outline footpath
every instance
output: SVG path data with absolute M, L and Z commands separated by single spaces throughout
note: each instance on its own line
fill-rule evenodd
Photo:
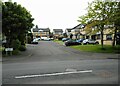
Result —
M 3 56 L 0 60 L 0 61 L 4 62 L 5 61 L 16 60 L 23 59 L 32 55 L 33 54 L 32 47 L 34 47 L 28 44 L 25 46 L 27 46 L 27 50 L 25 51 L 20 52 L 18 55 L 7 56 Z

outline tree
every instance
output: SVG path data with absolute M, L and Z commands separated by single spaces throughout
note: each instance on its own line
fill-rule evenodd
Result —
M 93 1 L 93 2 L 89 4 L 88 9 L 88 13 L 89 17 L 91 20 L 92 21 L 98 20 L 96 21 L 98 22 L 96 22 L 101 33 L 101 43 L 103 49 L 103 34 L 104 26 L 106 22 L 104 21 L 107 19 L 108 15 L 107 14 L 108 10 L 107 9 L 107 5 L 108 3 L 104 1 L 100 0 L 97 0 Z
M 36 25 L 36 28 L 38 28 L 38 25 Z
M 120 31 L 120 2 L 112 2 L 109 4 L 110 8 L 110 13 L 111 13 L 108 19 L 110 24 L 112 24 L 114 27 L 114 34 L 112 47 L 113 46 L 114 48 L 115 44 L 117 31 Z
M 27 41 L 30 45 L 31 41 L 33 41 L 33 34 L 31 32 L 27 34 Z
M 21 44 L 24 44 L 26 36 L 25 34 L 27 34 L 28 30 L 30 30 L 33 26 L 34 24 L 32 23 L 34 19 L 33 19 L 31 14 L 23 7 L 19 4 L 18 5 L 15 1 L 14 3 L 12 2 L 3 2 L 2 5 L 2 15 L 3 13 L 2 17 L 3 25 L 2 23 L 2 28 L 3 34 L 5 34 L 7 42 L 7 47 L 10 47 L 11 45 L 12 40 L 20 39 L 18 40 L 21 41 Z
M 82 24 L 87 24 L 89 21 L 89 16 L 86 14 L 81 16 L 80 15 L 79 20 L 76 20 Z
M 63 35 L 66 39 L 68 37 L 67 34 L 68 33 L 63 33 Z
M 111 22 L 109 22 L 111 18 L 110 17 L 110 16 L 114 18 L 115 20 L 116 18 L 115 13 L 114 9 L 115 11 L 116 4 L 111 0 L 107 1 L 109 2 L 106 1 L 101 0 L 97 0 L 93 1 L 93 2 L 88 4 L 88 13 L 84 16 L 79 17 L 82 19 L 78 21 L 81 22 L 86 22 L 84 23 L 93 22 L 95 23 L 91 26 L 97 26 L 99 30 L 101 33 L 101 43 L 103 49 L 103 36 L 104 26 L 110 23 Z M 113 13 L 114 11 L 114 15 Z
M 54 37 L 53 32 L 51 33 L 50 31 L 49 38 L 53 38 Z
M 72 40 L 73 35 L 71 32 L 70 37 Z

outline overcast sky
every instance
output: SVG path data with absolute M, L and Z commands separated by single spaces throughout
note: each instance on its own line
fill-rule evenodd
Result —
M 45 28 L 49 27 L 51 29 L 63 29 L 65 30 L 67 28 L 72 28 L 80 23 L 78 22 L 77 21 L 79 16 L 80 16 L 86 13 L 87 11 L 86 9 L 88 5 L 88 2 L 94 1 L 92 0 L 11 0 L 14 2 L 18 2 L 16 3 L 20 4 L 27 9 L 31 13 L 33 18 L 35 18 L 35 19 L 33 23 L 36 25 L 38 25 L 39 28 Z M 5 0 L 3 1 L 7 1 L 9 0 Z

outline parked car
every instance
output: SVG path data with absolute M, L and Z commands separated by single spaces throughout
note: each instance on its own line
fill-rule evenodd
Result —
M 46 41 L 50 41 L 52 39 L 48 38 L 43 39 Z
M 79 39 L 75 41 L 80 43 L 84 42 L 82 41 L 86 39 Z
M 99 42 L 95 40 L 91 39 L 85 39 L 84 41 L 83 39 L 83 44 L 99 44 Z
M 68 40 L 70 40 L 70 38 L 62 38 L 63 43 L 64 42 Z
M 38 40 L 36 39 L 32 39 L 34 40 L 30 43 L 34 44 L 38 44 Z
M 69 41 L 65 41 L 65 45 L 67 46 L 76 45 L 80 45 L 82 44 L 74 40 L 67 40 Z
M 42 39 L 40 38 L 35 38 L 39 41 Z
M 54 40 L 54 38 L 50 38 L 50 40 Z
M 41 37 L 41 40 L 43 40 L 47 39 L 47 37 Z
M 41 40 L 48 41 L 52 40 L 51 39 L 47 37 L 41 37 Z

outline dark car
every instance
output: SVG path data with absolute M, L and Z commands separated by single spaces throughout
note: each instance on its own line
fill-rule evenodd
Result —
M 62 38 L 63 43 L 64 42 L 68 40 L 70 40 L 70 38 Z
M 65 42 L 66 47 L 67 46 L 76 45 L 80 45 L 82 44 L 74 40 L 69 40 Z
M 86 39 L 79 39 L 75 41 L 80 43 L 84 42 L 82 41 Z

